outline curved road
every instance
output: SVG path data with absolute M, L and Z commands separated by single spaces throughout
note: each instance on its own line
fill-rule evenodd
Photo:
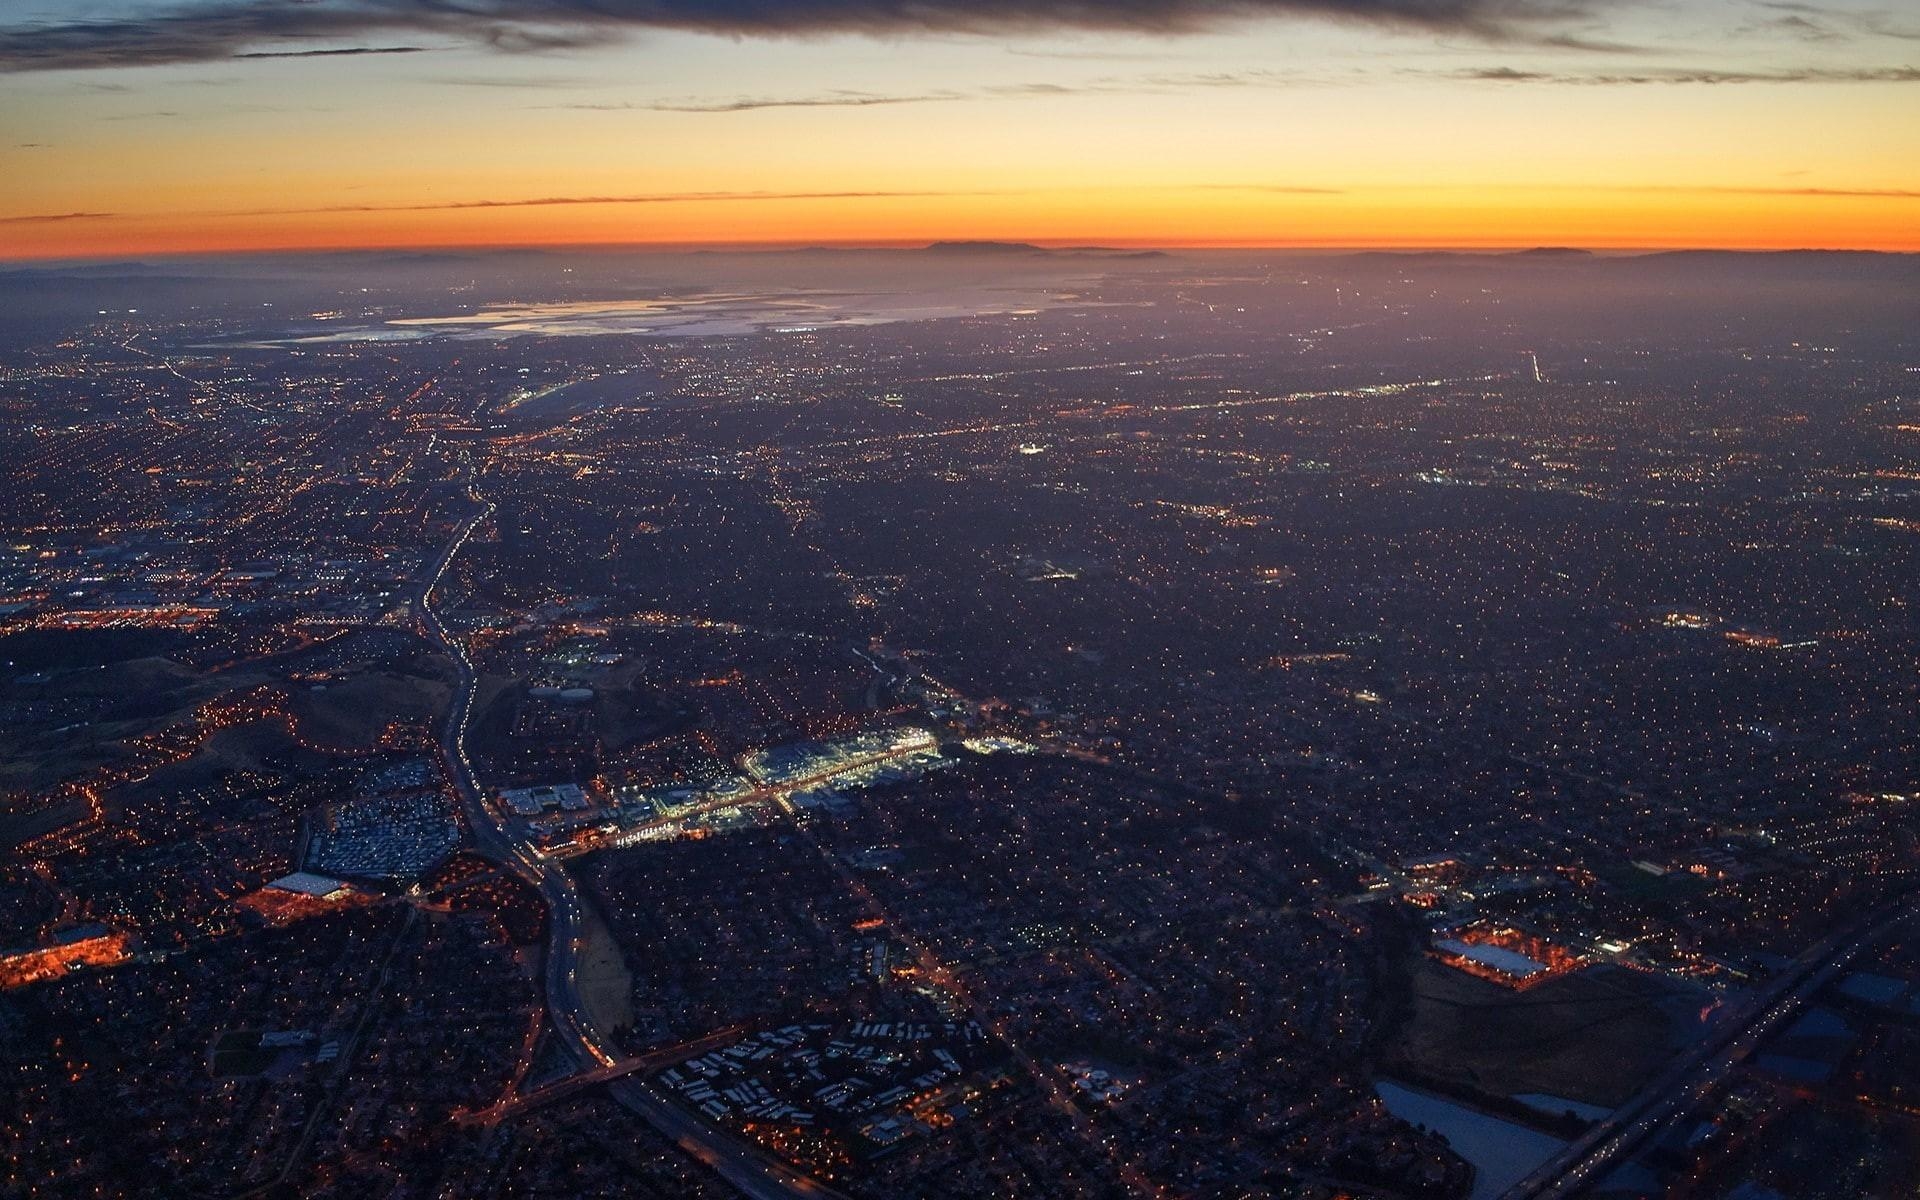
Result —
M 423 581 L 410 606 L 418 629 L 457 663 L 457 683 L 439 744 L 467 817 L 475 848 L 537 889 L 549 911 L 549 941 L 545 963 L 545 988 L 548 1013 L 565 1046 L 580 1064 L 614 1065 L 623 1056 L 588 1019 L 577 986 L 577 965 L 586 909 L 577 884 L 560 862 L 519 837 L 484 797 L 468 753 L 467 741 L 478 684 L 478 675 L 462 641 L 451 636 L 432 604 L 432 595 L 476 529 L 497 510 L 472 484 L 468 493 L 482 507 L 461 524 Z M 840 1194 L 771 1155 L 701 1121 L 639 1079 L 621 1079 L 609 1083 L 610 1094 L 659 1133 L 702 1162 L 743 1195 L 758 1200 L 842 1200 Z
M 495 506 L 474 493 L 483 506 L 462 524 L 427 576 L 412 606 L 421 631 L 456 662 L 458 678 L 441 737 L 441 749 L 465 811 L 476 848 L 486 857 L 505 866 L 540 892 L 550 913 L 546 987 L 549 1015 L 571 1049 L 605 1065 L 617 1060 L 597 1032 L 585 1022 L 567 984 L 574 972 L 574 954 L 584 913 L 577 887 L 568 874 L 533 846 L 512 836 L 503 820 L 487 805 L 468 754 L 467 741 L 478 683 L 477 674 L 463 643 L 450 635 L 431 602 L 435 590 L 476 529 L 495 512 Z

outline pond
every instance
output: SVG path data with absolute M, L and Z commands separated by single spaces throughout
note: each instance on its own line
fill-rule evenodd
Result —
M 1565 1145 L 1564 1141 L 1437 1095 L 1384 1080 L 1374 1088 L 1384 1104 L 1397 1117 L 1445 1136 L 1453 1150 L 1475 1166 L 1475 1179 L 1470 1200 L 1494 1200 Z

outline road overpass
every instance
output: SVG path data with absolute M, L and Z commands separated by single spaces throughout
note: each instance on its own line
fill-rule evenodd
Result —
M 623 1058 L 612 1064 L 574 1073 L 525 1093 L 506 1098 L 487 1108 L 455 1116 L 458 1123 L 492 1125 L 513 1119 L 533 1109 L 563 1100 L 600 1085 L 632 1075 L 660 1070 L 725 1046 L 747 1033 L 746 1026 L 731 1026 L 694 1040 Z

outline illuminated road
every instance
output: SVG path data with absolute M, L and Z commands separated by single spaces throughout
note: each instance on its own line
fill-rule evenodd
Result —
M 482 507 L 462 524 L 425 577 L 410 606 L 418 628 L 456 663 L 458 678 L 439 744 L 465 812 L 476 851 L 516 874 L 538 890 L 550 914 L 545 976 L 547 1010 L 562 1043 L 577 1061 L 591 1069 L 617 1068 L 624 1058 L 588 1020 L 578 989 L 578 958 L 586 912 L 578 886 L 560 862 L 515 836 L 481 791 L 467 748 L 479 678 L 463 643 L 450 635 L 432 603 L 433 594 L 472 535 L 493 513 L 496 507 L 471 486 L 470 495 Z M 697 1119 L 639 1080 L 618 1077 L 607 1084 L 614 1098 L 751 1200 L 841 1200 L 840 1194 L 759 1149 Z
M 708 1167 L 737 1191 L 752 1200 L 793 1200 L 796 1196 L 812 1200 L 846 1200 L 843 1194 L 821 1183 L 759 1149 L 721 1133 L 667 1099 L 645 1082 L 627 1077 L 608 1084 L 610 1093 L 624 1106 L 643 1118 L 652 1128 Z
M 1638 1096 L 1503 1194 L 1502 1200 L 1567 1200 L 1603 1178 L 1610 1168 L 1673 1123 L 1683 1120 L 1700 1107 L 1771 1031 L 1798 1011 L 1809 998 L 1835 979 L 1852 959 L 1913 914 L 1913 902 L 1905 900 L 1880 909 L 1810 949 L 1745 1005 L 1743 1012 L 1666 1070 Z
M 513 1119 L 533 1109 L 576 1095 L 585 1090 L 631 1075 L 649 1073 L 726 1046 L 747 1035 L 752 1030 L 744 1024 L 720 1029 L 696 1039 L 625 1058 L 611 1065 L 576 1073 L 528 1092 L 508 1095 L 489 1108 L 456 1116 L 458 1123 L 490 1125 Z
M 567 873 L 533 847 L 515 838 L 484 799 L 468 754 L 467 741 L 479 679 L 463 643 L 449 635 L 430 598 L 473 533 L 495 510 L 475 492 L 474 497 L 483 506 L 462 524 L 425 579 L 412 604 L 413 614 L 423 633 L 454 660 L 459 675 L 441 739 L 441 750 L 467 816 L 475 847 L 484 856 L 505 866 L 541 893 L 550 914 L 546 990 L 550 1017 L 570 1048 L 605 1065 L 617 1061 L 600 1036 L 585 1023 L 571 986 L 584 911 L 576 885 Z

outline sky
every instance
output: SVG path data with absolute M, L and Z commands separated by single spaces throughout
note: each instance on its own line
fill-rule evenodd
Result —
M 0 259 L 74 258 L 290 248 L 576 244 L 777 245 L 1003 239 L 1051 244 L 1659 248 L 1685 246 L 1920 250 L 1920 7 L 1900 0 L 760 0 L 0 0 Z

